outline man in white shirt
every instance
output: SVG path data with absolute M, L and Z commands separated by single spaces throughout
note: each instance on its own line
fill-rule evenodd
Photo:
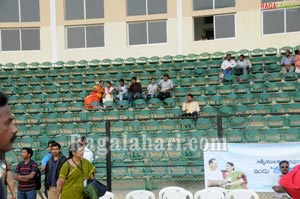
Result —
M 82 144 L 84 148 L 84 151 L 83 158 L 87 159 L 90 163 L 92 163 L 94 159 L 94 155 L 92 151 L 87 147 L 87 142 L 85 137 L 84 136 L 80 138 L 79 137 L 78 142 Z
M 223 61 L 221 67 L 223 70 L 224 79 L 225 81 L 227 80 L 231 80 L 232 74 L 232 67 L 233 69 L 236 65 L 236 62 L 235 61 L 231 59 L 231 55 L 229 54 L 226 55 L 226 60 Z
M 248 70 L 251 69 L 252 65 L 250 61 L 251 60 L 245 59 L 245 58 L 243 54 L 241 56 L 240 54 L 239 60 L 238 60 L 236 65 L 235 67 L 236 69 L 240 69 L 242 70 L 244 75 L 247 75 L 248 74 Z
M 226 180 L 225 180 L 221 171 L 219 170 L 217 170 L 218 164 L 217 166 L 217 162 L 215 158 L 213 158 L 208 161 L 209 166 L 209 170 L 204 172 L 207 172 L 205 173 L 207 182 L 207 186 L 210 187 L 221 187 L 225 185 L 226 184 Z
M 147 90 L 146 92 L 145 90 L 145 97 L 144 95 L 145 100 L 150 99 L 154 97 L 155 97 L 158 87 L 158 85 L 156 83 L 155 77 L 154 79 L 152 76 L 151 80 L 151 84 L 148 85 Z
M 157 97 L 161 100 L 163 101 L 165 99 L 171 97 L 171 92 L 173 88 L 173 81 L 169 79 L 169 75 L 167 74 L 166 74 L 163 76 L 163 80 L 160 81 L 158 85 L 160 88 L 160 92 L 159 92 Z
M 287 193 L 285 189 L 279 185 L 279 181 L 282 176 L 287 174 L 289 171 L 289 165 L 288 161 L 284 160 L 279 163 L 279 167 L 281 172 L 281 176 L 280 174 L 274 181 L 274 186 L 272 188 L 274 191 L 275 192 L 273 198 L 291 198 Z
M 193 100 L 193 96 L 192 94 L 188 94 L 187 99 L 188 100 L 184 102 L 182 106 L 182 111 L 185 112 L 181 115 L 184 116 L 197 116 L 200 110 L 198 102 L 194 101 Z
M 128 89 L 127 85 L 125 85 L 124 79 L 120 79 L 119 82 L 120 84 L 118 88 L 118 93 L 117 97 L 120 101 L 124 99 L 126 96 L 127 98 Z

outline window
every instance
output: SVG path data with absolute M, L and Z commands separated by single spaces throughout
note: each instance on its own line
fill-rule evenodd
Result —
M 199 10 L 215 9 L 222 8 L 231 7 L 235 7 L 235 0 L 193 0 L 193 7 L 194 11 Z
M 163 13 L 167 13 L 167 0 L 127 0 L 127 16 L 144 15 L 159 14 Z
M 100 47 L 104 47 L 104 26 L 102 25 L 95 25 L 93 26 L 71 26 L 66 28 L 67 46 L 68 49 L 79 48 L 85 48 Z
M 2 29 L 1 32 L 1 47 L 2 51 L 17 51 L 24 50 L 22 51 L 31 50 L 40 50 L 40 30 L 35 28 L 29 29 L 31 28 L 25 29 Z
M 166 21 L 149 21 L 147 22 L 129 23 L 128 26 L 129 41 L 129 45 L 149 44 L 160 43 L 166 43 L 167 41 L 167 32 Z
M 68 20 L 73 20 L 88 19 L 103 18 L 104 16 L 104 1 L 102 0 L 65 0 L 65 19 Z
M 39 2 L 39 0 L 1 0 L 0 3 L 0 22 L 33 22 L 40 21 Z
M 276 2 L 285 1 L 283 0 L 261 0 L 261 3 L 265 3 Z
M 300 20 L 299 22 L 300 14 L 300 8 L 295 8 L 291 9 L 287 9 L 271 10 L 267 10 L 263 11 L 263 34 L 271 34 L 280 33 L 291 32 L 300 31 Z
M 235 37 L 235 16 L 234 14 L 231 14 L 227 15 L 218 15 L 214 16 L 198 17 L 194 18 L 194 37 L 195 41 L 202 40 L 210 40 L 226 38 L 231 38 Z

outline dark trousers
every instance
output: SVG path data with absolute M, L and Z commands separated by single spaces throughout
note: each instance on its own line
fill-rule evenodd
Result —
M 196 111 L 192 113 L 183 113 L 182 116 L 184 117 L 197 116 L 198 116 L 198 113 Z
M 157 96 L 159 99 L 163 101 L 164 100 L 167 98 L 171 97 L 171 93 L 170 92 L 162 93 L 164 92 L 159 92 Z

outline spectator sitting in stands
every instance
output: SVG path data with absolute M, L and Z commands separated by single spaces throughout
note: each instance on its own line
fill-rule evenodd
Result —
M 144 95 L 145 100 L 150 99 L 154 97 L 155 97 L 158 87 L 156 83 L 155 77 L 154 79 L 152 76 L 151 80 L 151 84 L 148 85 L 147 90 L 146 92 L 145 90 L 145 97 Z
M 94 86 L 92 91 L 84 100 L 85 107 L 89 109 L 95 108 L 95 106 L 91 106 L 90 104 L 94 102 L 96 102 L 100 104 L 101 101 L 104 93 L 103 83 L 104 82 L 100 80 L 98 85 L 96 85 Z
M 137 82 L 137 78 L 136 77 L 132 77 L 130 87 L 129 85 L 128 94 L 128 102 L 130 103 L 136 99 L 139 98 L 141 98 L 142 94 L 142 88 L 141 84 Z
M 252 65 L 250 61 L 251 60 L 245 59 L 245 56 L 243 54 L 239 56 L 239 59 L 236 64 L 235 69 L 242 70 L 243 74 L 246 75 L 247 75 L 249 70 L 251 69 Z
M 231 59 L 231 54 L 227 54 L 226 56 L 226 60 L 223 61 L 221 67 L 223 70 L 224 79 L 225 81 L 227 80 L 231 80 L 232 74 L 232 67 L 233 69 L 236 65 L 236 62 L 235 61 Z
M 193 96 L 192 94 L 188 94 L 187 96 L 187 100 L 183 103 L 182 107 L 182 111 L 185 112 L 181 115 L 184 116 L 197 116 L 199 114 L 200 110 L 198 102 L 197 102 L 193 100 Z
M 120 100 L 122 100 L 127 97 L 128 92 L 128 88 L 126 84 L 125 86 L 124 79 L 120 79 L 119 81 L 120 85 L 119 84 L 117 98 Z
M 296 67 L 295 71 L 296 73 L 300 73 L 300 54 L 298 49 L 296 49 L 295 52 L 295 69 Z
M 160 92 L 159 92 L 157 97 L 161 100 L 163 101 L 164 100 L 167 98 L 171 97 L 171 92 L 173 88 L 173 81 L 169 79 L 169 75 L 167 74 L 166 74 L 163 76 L 163 80 L 160 81 L 158 85 L 160 88 Z
M 295 60 L 293 56 L 291 56 L 291 52 L 288 50 L 285 51 L 285 56 L 283 57 L 281 61 L 282 69 L 282 73 L 285 74 L 286 74 L 288 70 L 288 72 L 293 72 L 294 70 Z
M 281 174 L 276 178 L 274 182 L 274 186 L 271 188 L 273 189 L 275 193 L 274 192 L 274 197 L 272 198 L 290 198 L 290 197 L 287 193 L 285 189 L 279 185 L 279 181 L 282 176 L 287 174 L 289 171 L 289 165 L 288 161 L 284 160 L 279 163 L 279 167 Z
M 106 84 L 105 91 L 103 97 L 103 103 L 110 101 L 113 101 L 113 97 L 114 87 L 113 89 L 112 85 L 110 81 L 107 81 Z

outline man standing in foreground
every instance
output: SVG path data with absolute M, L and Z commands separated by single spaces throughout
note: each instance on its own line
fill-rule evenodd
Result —
M 53 199 L 55 198 L 56 188 L 56 183 L 59 177 L 60 169 L 67 159 L 61 152 L 61 146 L 60 144 L 55 142 L 56 143 L 52 143 L 51 148 L 51 152 L 52 156 L 48 161 L 46 165 L 45 172 L 45 187 L 47 190 L 48 199 Z
M 279 181 L 283 175 L 286 175 L 289 171 L 289 165 L 288 161 L 284 160 L 279 163 L 279 167 L 281 174 L 276 178 L 274 182 L 274 186 L 271 188 L 273 189 L 275 193 L 274 192 L 274 197 L 272 198 L 290 198 L 285 189 L 279 185 Z
M 0 153 L 4 153 L 12 149 L 12 147 L 13 143 L 16 138 L 16 133 L 17 135 L 18 131 L 16 127 L 13 123 L 13 117 L 11 114 L 7 105 L 8 100 L 6 95 L 4 93 L 0 92 L 0 141 L 1 139 L 0 146 Z M 6 197 L 4 193 L 4 189 L 2 183 L 0 183 L 0 199 L 6 199 Z

